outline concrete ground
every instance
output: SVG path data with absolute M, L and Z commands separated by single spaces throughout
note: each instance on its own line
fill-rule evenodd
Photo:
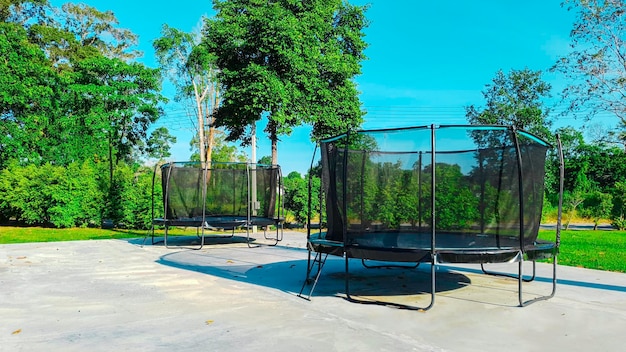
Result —
M 142 239 L 0 245 L 0 351 L 378 351 L 622 351 L 626 342 L 626 274 L 559 266 L 556 297 L 521 308 L 517 306 L 517 280 L 480 274 L 480 266 L 437 266 L 437 294 L 434 307 L 427 312 L 348 302 L 344 297 L 344 260 L 331 256 L 310 302 L 297 296 L 304 280 L 307 262 L 304 233 L 287 232 L 277 247 L 248 248 L 241 238 L 208 240 L 209 244 L 200 250 L 182 248 L 168 249 L 159 244 L 142 246 Z M 429 265 L 414 269 L 364 269 L 358 260 L 351 263 L 352 294 L 364 301 L 373 299 L 420 306 L 428 305 Z M 550 292 L 551 264 L 538 264 L 538 279 L 523 286 L 525 299 Z M 516 264 L 489 267 L 495 270 L 516 270 Z M 188 245 L 193 238 L 182 238 L 177 243 Z

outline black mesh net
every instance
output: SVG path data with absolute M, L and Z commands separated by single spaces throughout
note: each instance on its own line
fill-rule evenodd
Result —
M 431 247 L 431 237 L 418 234 L 430 234 L 434 223 L 437 236 L 437 247 L 462 248 L 503 247 L 522 243 L 529 244 L 535 241 L 539 228 L 543 199 L 546 150 L 550 145 L 529 133 L 500 126 L 475 126 L 429 126 L 387 130 L 361 131 L 342 135 L 322 142 L 323 189 L 326 199 L 327 239 L 350 242 L 369 243 L 373 246 L 388 247 Z
M 205 217 L 210 218 L 234 217 L 243 218 L 247 217 L 273 219 L 282 216 L 282 206 L 280 200 L 280 186 L 281 178 L 280 167 L 276 165 L 270 165 L 239 163 L 221 163 L 213 162 L 208 167 L 198 162 L 174 162 L 162 166 L 162 183 L 166 213 L 166 219 L 188 219 Z

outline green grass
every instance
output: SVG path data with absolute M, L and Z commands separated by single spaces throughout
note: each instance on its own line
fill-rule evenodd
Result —
M 24 227 L 0 226 L 0 244 L 39 242 L 69 241 L 84 240 L 115 239 L 121 239 L 137 237 L 143 237 L 147 231 L 110 229 L 88 228 L 75 228 L 63 229 L 35 227 Z
M 626 231 L 562 230 L 561 235 L 561 245 L 558 260 L 560 265 L 572 266 L 626 273 Z M 53 228 L 0 226 L 0 244 L 38 242 L 89 240 L 110 239 L 125 239 L 145 236 L 149 231 L 134 230 L 83 228 L 57 229 Z M 196 230 L 191 228 L 185 229 L 180 228 L 171 230 L 170 235 L 196 235 Z M 554 241 L 554 230 L 541 230 L 538 237 Z
M 558 262 L 562 265 L 609 271 L 622 272 L 626 273 L 626 231 L 578 230 L 561 230 L 561 237 L 560 252 L 558 258 Z M 539 238 L 554 240 L 555 234 L 554 230 L 541 230 L 539 234 Z
M 96 228 L 71 228 L 65 229 L 34 227 L 30 227 L 0 226 L 0 244 L 43 242 L 66 241 L 90 240 L 113 239 L 124 239 L 142 237 L 150 234 L 149 230 L 104 229 Z M 171 228 L 168 235 L 174 235 L 193 236 L 197 233 L 195 228 Z M 163 236 L 163 230 L 157 230 L 156 235 Z M 211 233 L 211 231 L 205 231 L 205 233 Z

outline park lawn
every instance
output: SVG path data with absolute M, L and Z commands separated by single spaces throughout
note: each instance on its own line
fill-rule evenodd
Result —
M 66 228 L 62 229 L 54 228 L 30 227 L 0 226 L 0 244 L 39 242 L 69 241 L 84 240 L 115 239 L 123 239 L 137 237 L 143 237 L 148 231 L 113 229 L 87 228 Z
M 41 242 L 69 241 L 86 240 L 115 239 L 142 238 L 151 234 L 150 230 L 107 229 L 93 228 L 65 228 L 61 229 L 55 228 L 35 227 L 23 226 L 25 227 L 9 226 L 0 226 L 0 244 Z M 168 234 L 174 236 L 196 236 L 196 228 L 171 228 Z M 159 236 L 163 236 L 163 230 L 157 230 L 155 235 Z M 211 233 L 211 231 L 205 231 L 206 234 Z
M 626 273 L 626 231 L 608 230 L 561 230 L 561 237 L 560 252 L 558 258 L 558 263 L 562 265 L 609 271 L 622 272 Z M 555 230 L 540 230 L 539 238 L 550 240 L 554 240 L 555 236 Z
M 586 230 L 562 230 L 560 253 L 558 258 L 559 264 L 563 265 L 626 273 L 626 231 Z M 110 239 L 124 239 L 148 236 L 150 231 L 142 230 L 84 228 L 57 229 L 53 228 L 30 227 L 0 226 L 0 244 L 38 242 Z M 197 234 L 195 228 L 179 228 L 171 230 L 170 235 L 184 235 L 188 236 Z M 539 237 L 543 239 L 554 240 L 555 230 L 540 230 Z

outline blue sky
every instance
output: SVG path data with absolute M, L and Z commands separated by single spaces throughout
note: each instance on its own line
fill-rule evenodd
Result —
M 553 85 L 552 94 L 556 97 L 564 85 L 563 81 L 547 71 L 561 55 L 567 52 L 574 14 L 561 7 L 560 0 L 529 0 L 525 1 L 491 0 L 379 0 L 361 1 L 351 0 L 353 4 L 371 4 L 366 14 L 371 24 L 365 31 L 368 46 L 361 76 L 357 78 L 366 121 L 363 128 L 375 128 L 454 123 L 465 123 L 464 107 L 473 104 L 482 107 L 484 100 L 481 92 L 500 68 L 505 72 L 527 68 L 544 72 L 543 79 Z M 120 27 L 127 28 L 140 36 L 139 49 L 145 53 L 139 61 L 151 67 L 156 67 L 151 42 L 159 36 L 164 23 L 188 32 L 199 26 L 201 15 L 213 16 L 211 1 L 185 0 L 170 1 L 156 0 L 149 2 L 134 0 L 84 0 L 83 2 L 102 11 L 109 10 L 114 12 L 120 23 Z M 309 128 L 297 128 L 292 135 L 283 137 L 278 150 L 279 162 L 285 175 L 292 171 L 306 172 L 310 164 L 314 146 L 308 139 Z M 168 114 L 156 125 L 166 125 L 179 140 L 172 150 L 174 160 L 187 160 L 190 154 L 189 141 L 194 133 L 184 108 L 173 103 L 166 107 Z M 257 156 L 270 155 L 270 144 L 265 136 L 259 134 Z M 576 121 L 562 117 L 556 125 L 577 125 Z M 163 93 L 172 99 L 173 91 L 166 86 Z M 66 1 L 53 0 L 52 5 L 59 6 Z

